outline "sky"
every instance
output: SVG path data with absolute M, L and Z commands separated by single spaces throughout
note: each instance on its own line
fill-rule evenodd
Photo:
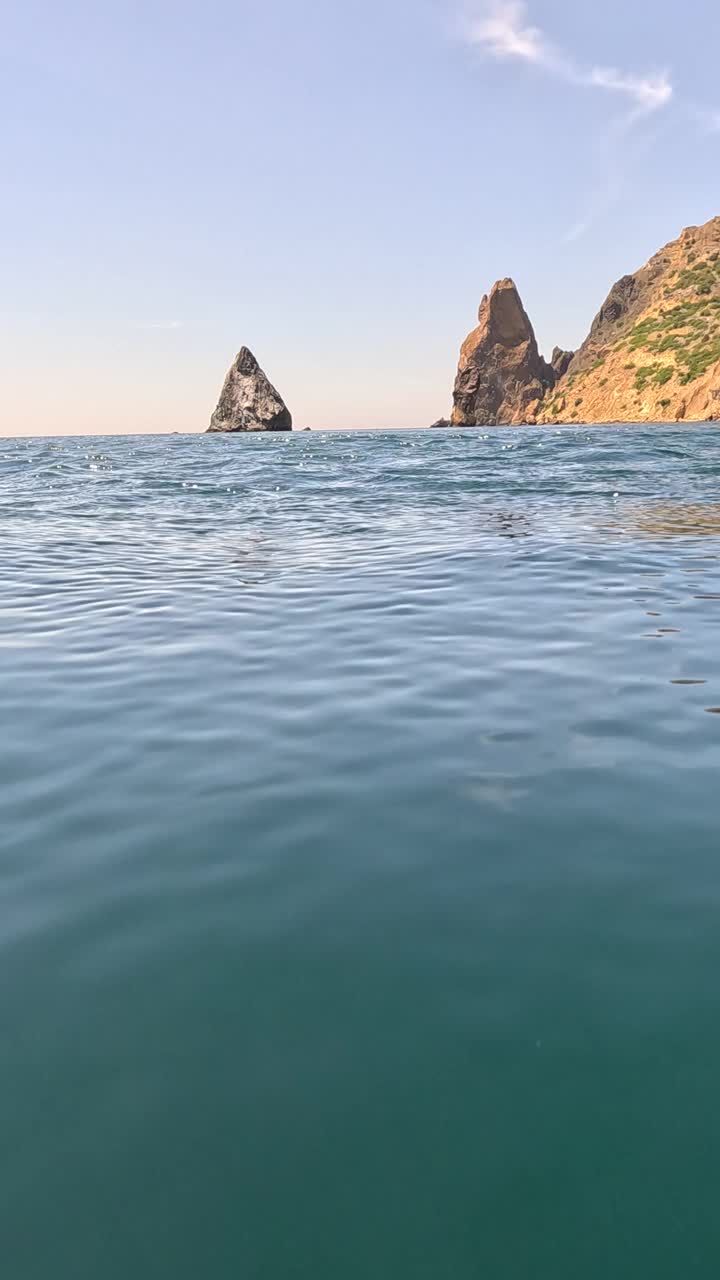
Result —
M 514 277 L 544 352 L 578 346 L 615 278 L 637 268 L 684 227 L 720 214 L 720 85 L 717 80 L 720 4 L 707 0 L 414 0 L 28 0 L 5 11 L 0 29 L 0 257 L 0 434 L 28 434 L 192 431 L 205 429 L 233 354 L 249 345 L 293 412 L 297 428 L 422 427 L 449 411 L 459 344 L 475 323 L 479 301 L 499 277 Z

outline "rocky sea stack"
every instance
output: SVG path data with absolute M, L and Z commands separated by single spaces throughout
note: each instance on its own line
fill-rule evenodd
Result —
M 454 392 L 453 425 L 501 424 L 513 425 L 535 420 L 546 392 L 554 386 L 555 373 L 539 354 L 534 332 L 513 281 L 506 278 L 496 284 L 480 305 L 478 327 L 471 332 L 462 347 Z
M 292 417 L 283 400 L 260 367 L 253 353 L 246 347 L 242 347 L 226 377 L 217 407 L 212 416 L 208 431 L 218 433 L 265 432 L 283 432 L 292 430 Z
M 708 421 L 720 419 L 720 217 L 701 227 L 688 228 L 635 274 L 624 276 L 614 285 L 596 317 L 585 342 L 576 353 L 555 348 L 550 365 L 539 354 L 534 333 L 512 280 L 500 281 L 481 305 L 478 325 L 462 346 L 454 396 L 453 422 L 458 425 Z

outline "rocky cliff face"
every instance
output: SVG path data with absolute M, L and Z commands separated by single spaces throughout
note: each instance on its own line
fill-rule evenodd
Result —
M 634 274 L 624 276 L 615 284 L 593 322 L 588 337 L 576 354 L 555 349 L 550 367 L 539 357 L 532 329 L 511 281 L 501 281 L 481 308 L 481 323 L 463 346 L 455 392 L 454 422 L 465 424 L 703 421 L 720 419 L 720 218 L 714 218 L 701 228 L 689 228 Z M 510 324 L 497 323 L 496 312 L 515 317 Z
M 512 424 L 535 422 L 546 392 L 556 383 L 553 369 L 540 356 L 533 330 L 513 281 L 507 278 L 497 283 L 480 305 L 478 327 L 471 332 L 462 347 L 454 392 L 453 425 Z
M 720 218 L 715 218 L 702 227 L 685 229 L 681 236 L 652 257 L 637 273 L 618 280 L 595 319 L 587 339 L 544 404 L 540 420 L 548 423 L 583 422 L 706 421 L 720 418 Z
M 556 382 L 566 373 L 575 354 L 573 351 L 567 351 L 555 346 L 553 353 L 551 363 Z
M 208 432 L 225 432 L 292 431 L 292 417 L 279 394 L 269 381 L 252 353 L 247 347 L 243 347 L 238 354 L 226 377 L 219 401 L 208 428 Z

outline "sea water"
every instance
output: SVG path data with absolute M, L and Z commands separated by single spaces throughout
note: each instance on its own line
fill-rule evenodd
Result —
M 720 1032 L 720 435 L 714 428 L 658 428 L 37 439 L 0 441 L 0 791 L 0 1086 L 2 1269 L 9 1280 L 196 1280 L 200 1277 L 324 1280 L 606 1280 L 717 1275 Z

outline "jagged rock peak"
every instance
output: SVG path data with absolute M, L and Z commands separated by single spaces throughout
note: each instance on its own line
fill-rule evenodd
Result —
M 551 361 L 552 368 L 556 379 L 560 378 L 564 375 L 575 355 L 574 351 L 567 351 L 556 346 L 553 351 Z
M 217 407 L 212 416 L 208 432 L 227 432 L 292 431 L 292 417 L 280 395 L 260 367 L 254 355 L 247 347 L 243 346 L 236 357 L 226 377 Z
M 478 314 L 478 327 L 472 331 L 462 346 L 455 388 L 452 421 L 455 425 L 482 425 L 531 423 L 535 421 L 546 391 L 554 385 L 555 377 L 552 367 L 540 356 L 534 332 L 513 280 L 507 277 L 495 284 L 490 294 L 483 297 Z
M 507 346 L 515 346 L 520 342 L 534 337 L 532 327 L 524 308 L 514 281 L 509 277 L 496 282 L 489 296 L 483 296 L 478 313 L 479 325 L 487 324 L 488 333 L 494 340 Z

